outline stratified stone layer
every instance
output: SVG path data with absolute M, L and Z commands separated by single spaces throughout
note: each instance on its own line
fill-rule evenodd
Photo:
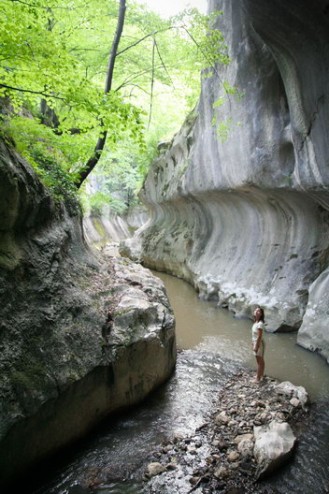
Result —
M 87 433 L 94 426 L 111 413 L 139 402 L 172 374 L 176 359 L 174 320 L 163 283 L 148 270 L 125 259 L 97 258 L 88 248 L 83 238 L 79 206 L 72 202 L 69 208 L 60 203 L 55 203 L 29 167 L 15 152 L 0 140 L 0 347 L 0 485 L 9 484 L 35 463 Z
M 169 149 L 164 151 L 154 163 L 143 187 L 143 199 L 150 209 L 151 219 L 128 246 L 136 258 L 136 242 L 141 240 L 142 248 L 139 258 L 146 265 L 184 278 L 193 284 L 202 296 L 216 299 L 239 316 L 250 316 L 253 303 L 265 306 L 267 331 L 296 330 L 302 325 L 298 342 L 308 348 L 318 350 L 324 357 L 329 357 L 329 332 L 326 325 L 329 287 L 326 271 L 328 264 L 329 185 L 328 136 L 329 106 L 328 82 L 329 74 L 329 14 L 325 1 L 243 0 L 239 2 L 211 0 L 210 10 L 223 10 L 223 15 L 218 17 L 218 25 L 226 36 L 231 63 L 204 80 L 198 108 L 174 138 Z M 307 326 L 303 321 L 312 282 L 312 293 L 317 293 L 316 299 L 309 299 L 313 310 L 308 310 Z M 226 95 L 223 89 L 223 80 L 237 88 L 237 95 Z M 215 104 L 221 97 L 223 101 L 221 107 Z

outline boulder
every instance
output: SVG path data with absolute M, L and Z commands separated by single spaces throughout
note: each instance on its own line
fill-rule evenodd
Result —
M 254 456 L 258 465 L 257 469 L 256 478 L 262 478 L 272 473 L 286 462 L 293 452 L 296 442 L 296 438 L 290 426 L 287 422 L 281 422 L 273 421 L 268 424 L 263 426 L 254 427 L 254 435 L 255 439 L 254 450 Z
M 309 403 L 309 397 L 307 392 L 303 386 L 297 386 L 288 381 L 284 381 L 279 384 L 275 387 L 275 391 L 279 394 L 285 395 L 291 397 L 293 406 L 299 406 L 299 404 L 305 409 Z

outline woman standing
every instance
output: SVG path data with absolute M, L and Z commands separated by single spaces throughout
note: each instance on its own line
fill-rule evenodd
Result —
M 257 369 L 256 382 L 260 382 L 264 375 L 264 370 L 265 366 L 264 355 L 265 348 L 264 335 L 265 328 L 264 319 L 264 310 L 258 306 L 254 312 L 254 323 L 252 327 L 252 343 L 254 355 L 256 356 L 257 365 Z

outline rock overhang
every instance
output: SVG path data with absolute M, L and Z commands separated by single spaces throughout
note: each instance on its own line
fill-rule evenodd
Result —
M 137 243 L 142 243 L 139 258 L 144 264 L 187 279 L 206 297 L 217 297 L 219 302 L 241 316 L 251 316 L 251 305 L 259 303 L 265 306 L 269 330 L 296 330 L 302 325 L 298 342 L 309 349 L 315 349 L 327 358 L 329 354 L 326 333 L 327 277 L 317 286 L 317 279 L 328 267 L 328 219 L 329 201 L 328 130 L 329 108 L 327 96 L 329 31 L 328 10 L 324 1 L 285 2 L 281 0 L 264 4 L 261 0 L 246 0 L 239 2 L 213 0 L 209 3 L 211 11 L 222 10 L 224 15 L 218 17 L 218 26 L 225 34 L 231 63 L 203 81 L 201 96 L 197 109 L 173 140 L 171 147 L 161 154 L 152 167 L 143 187 L 142 197 L 151 212 L 151 220 L 131 243 L 137 253 Z M 224 79 L 236 87 L 239 98 L 232 96 L 226 97 L 221 83 Z M 310 325 L 313 312 L 307 308 L 315 296 L 322 302 L 317 305 L 319 320 Z M 217 131 L 222 122 L 227 122 L 228 130 L 224 139 Z M 223 105 L 215 104 L 223 95 Z M 310 315 L 303 323 L 305 312 Z

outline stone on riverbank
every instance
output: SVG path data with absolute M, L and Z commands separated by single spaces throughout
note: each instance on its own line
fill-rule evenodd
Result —
M 300 386 L 295 386 L 291 383 L 287 381 L 279 383 L 276 389 L 277 393 L 285 395 L 291 398 L 290 403 L 295 406 L 299 406 L 299 403 L 303 408 L 307 407 L 309 400 L 308 395 L 304 387 Z
M 268 424 L 263 426 L 254 427 L 254 439 L 255 443 L 253 453 L 257 463 L 257 470 L 256 477 L 260 478 L 272 472 L 286 462 L 286 461 L 292 453 L 296 443 L 296 438 L 290 426 L 287 422 L 278 422 L 274 420 Z

